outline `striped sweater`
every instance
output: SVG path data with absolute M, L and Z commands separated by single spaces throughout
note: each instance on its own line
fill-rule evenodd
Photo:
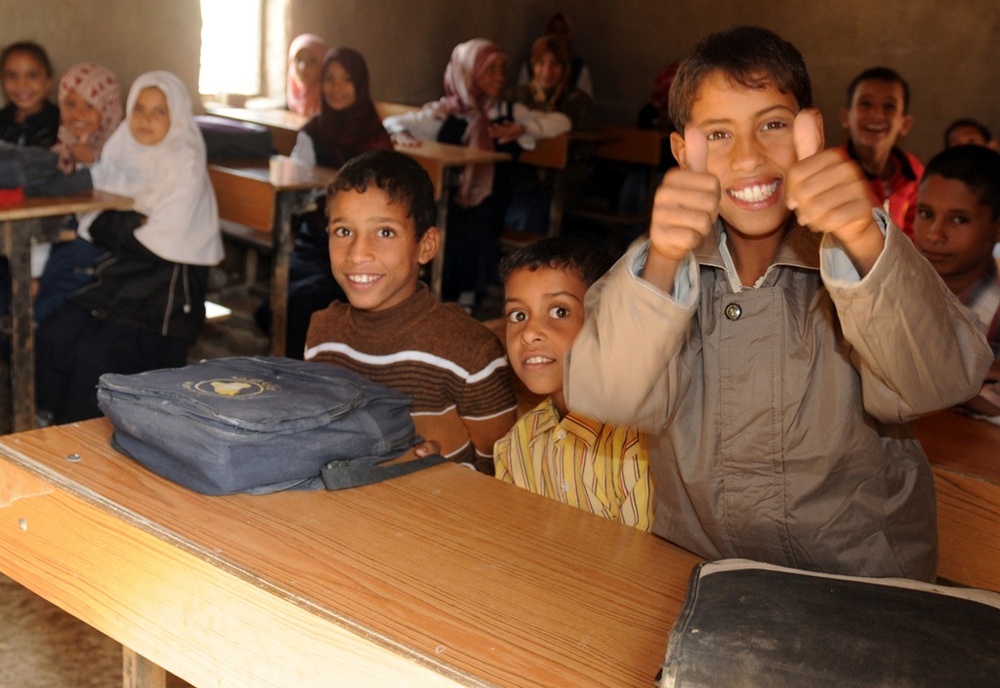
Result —
M 421 282 L 416 293 L 398 306 L 382 311 L 359 310 L 341 302 L 334 302 L 328 308 L 313 315 L 306 341 L 305 359 L 338 365 L 363 375 L 371 380 L 411 396 L 411 412 L 419 435 L 441 442 L 442 454 L 455 461 L 473 463 L 479 470 L 492 474 L 491 439 L 476 453 L 469 431 L 508 418 L 497 437 L 502 436 L 513 423 L 516 405 L 508 363 L 502 346 L 496 336 L 456 305 L 440 303 Z

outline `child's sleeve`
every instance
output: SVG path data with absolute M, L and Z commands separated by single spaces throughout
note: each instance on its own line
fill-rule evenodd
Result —
M 616 428 L 616 434 L 620 434 L 621 450 L 621 462 L 618 472 L 617 486 L 619 506 L 618 521 L 646 532 L 651 531 L 653 516 L 653 489 L 652 480 L 649 472 L 647 443 L 646 436 L 630 426 Z
M 665 293 L 639 277 L 649 245 L 645 242 L 630 249 L 606 275 L 587 291 L 585 323 L 574 343 L 565 368 L 564 391 L 569 408 L 610 423 L 622 425 L 637 425 L 644 430 L 659 429 L 674 399 L 681 393 L 682 380 L 677 370 L 676 355 L 684 342 L 698 303 L 699 276 L 697 263 L 690 256 L 678 272 L 673 295 Z
M 515 121 L 525 127 L 525 133 L 518 140 L 518 145 L 524 150 L 533 150 L 536 146 L 536 140 L 550 138 L 569 132 L 572 128 L 572 122 L 566 115 L 560 112 L 547 112 L 531 109 L 520 103 L 513 103 L 513 117 Z
M 866 412 L 885 422 L 906 422 L 920 415 L 961 403 L 976 395 L 993 358 L 984 336 L 931 266 L 882 211 L 875 210 L 876 219 L 886 233 L 885 247 L 873 268 L 863 279 L 858 277 L 832 237 L 825 237 L 821 249 L 821 275 L 835 305 L 844 335 L 853 348 L 853 363 L 861 374 L 863 399 Z
M 388 117 L 383 120 L 383 125 L 386 131 L 390 134 L 406 132 L 418 139 L 427 140 L 435 140 L 444 120 L 438 117 L 435 109 L 432 105 L 428 105 L 419 110 Z

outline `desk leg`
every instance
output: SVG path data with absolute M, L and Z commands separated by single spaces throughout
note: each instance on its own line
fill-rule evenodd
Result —
M 35 418 L 35 382 L 34 331 L 31 296 L 30 253 L 31 237 L 37 229 L 38 220 L 25 220 L 18 222 L 3 222 L 3 238 L 5 252 L 8 258 L 11 280 L 11 398 L 13 413 L 13 431 L 18 432 L 34 428 Z
M 123 688 L 166 688 L 166 674 L 165 670 L 127 647 L 122 647 L 123 661 Z
M 440 193 L 437 203 L 437 216 L 436 221 L 440 236 L 440 248 L 431 263 L 431 281 L 430 288 L 432 293 L 439 298 L 441 297 L 445 256 L 445 249 L 447 234 L 447 223 L 449 203 L 449 192 L 450 180 L 443 178 Z
M 275 356 L 286 356 L 287 315 L 290 255 L 293 246 L 292 229 L 292 216 L 298 204 L 293 192 L 283 192 L 278 194 L 276 205 L 276 215 L 273 252 L 270 302 L 272 318 L 271 325 L 271 354 Z

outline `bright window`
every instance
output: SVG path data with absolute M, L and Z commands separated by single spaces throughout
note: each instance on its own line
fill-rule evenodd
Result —
M 261 89 L 262 14 L 261 9 L 261 0 L 201 0 L 202 24 L 202 40 L 199 91 L 203 94 L 234 94 L 257 95 Z

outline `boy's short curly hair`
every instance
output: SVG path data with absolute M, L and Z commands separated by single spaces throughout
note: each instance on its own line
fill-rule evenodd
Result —
M 412 158 L 403 154 L 386 150 L 376 150 L 363 153 L 351 159 L 341 167 L 335 179 L 329 186 L 327 192 L 327 209 L 336 195 L 340 191 L 354 191 L 363 193 L 372 185 L 384 191 L 391 202 L 402 206 L 413 221 L 418 241 L 435 222 L 436 210 L 433 185 L 426 171 Z
M 535 271 L 541 268 L 570 271 L 578 276 L 588 288 L 612 266 L 612 260 L 607 253 L 588 242 L 568 237 L 547 237 L 523 247 L 505 256 L 499 265 L 499 276 L 504 286 L 513 272 L 523 269 Z
M 810 107 L 812 103 L 811 83 L 802 55 L 794 45 L 767 29 L 749 26 L 738 26 L 705 37 L 681 63 L 670 90 L 669 101 L 669 116 L 677 131 L 682 134 L 690 118 L 691 110 L 699 88 L 712 73 L 719 72 L 738 85 L 752 89 L 763 89 L 770 83 L 783 93 L 790 93 L 795 97 L 800 108 Z
M 977 195 L 980 201 L 990 207 L 992 220 L 1000 219 L 1000 152 L 980 145 L 969 144 L 949 148 L 935 155 L 926 166 L 922 180 L 935 175 L 948 179 L 960 181 L 973 193 Z
M 861 83 L 867 81 L 879 81 L 892 84 L 899 84 L 903 92 L 903 115 L 908 114 L 910 106 L 910 88 L 908 83 L 896 70 L 883 66 L 876 66 L 863 71 L 853 78 L 846 89 L 846 99 L 845 108 L 851 109 L 855 92 Z

